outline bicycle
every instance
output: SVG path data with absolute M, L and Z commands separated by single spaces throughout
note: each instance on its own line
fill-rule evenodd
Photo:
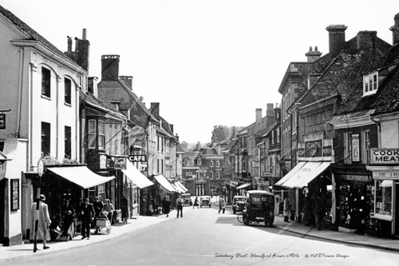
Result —
M 237 220 L 241 223 L 243 223 L 243 213 L 241 212 L 242 213 L 238 213 L 237 218 Z

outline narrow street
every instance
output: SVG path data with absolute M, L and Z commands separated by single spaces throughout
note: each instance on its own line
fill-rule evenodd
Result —
M 211 208 L 191 209 L 187 210 L 182 219 L 173 219 L 132 232 L 110 240 L 60 252 L 27 258 L 15 259 L 6 265 L 349 265 L 394 265 L 398 257 L 397 253 L 328 242 L 312 239 L 302 238 L 297 235 L 285 232 L 278 228 L 267 228 L 261 224 L 248 227 L 238 222 L 235 215 L 228 209 L 225 214 L 218 214 L 216 206 Z M 78 238 L 72 241 L 85 241 Z

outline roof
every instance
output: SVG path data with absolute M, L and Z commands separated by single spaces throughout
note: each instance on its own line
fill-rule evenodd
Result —
M 34 40 L 38 42 L 48 49 L 64 59 L 77 66 L 80 67 L 76 62 L 67 56 L 61 51 L 52 44 L 46 39 L 20 19 L 11 12 L 0 5 L 0 14 L 2 14 L 9 22 L 15 26 L 23 33 L 27 36 L 26 40 Z

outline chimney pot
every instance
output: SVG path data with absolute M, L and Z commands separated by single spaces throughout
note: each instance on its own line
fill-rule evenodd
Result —
M 84 28 L 83 31 L 82 35 L 82 39 L 85 40 L 87 39 L 87 29 Z
M 345 32 L 347 28 L 348 27 L 342 24 L 337 24 L 339 25 L 329 25 L 326 29 L 329 33 L 329 50 L 330 56 L 331 58 L 335 58 L 341 51 L 344 48 L 345 44 Z

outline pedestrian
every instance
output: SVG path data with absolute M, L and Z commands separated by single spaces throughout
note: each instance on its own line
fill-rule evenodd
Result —
M 97 235 L 98 231 L 98 227 L 96 225 L 96 218 L 99 217 L 103 210 L 104 206 L 102 202 L 100 200 L 98 196 L 95 196 L 95 201 L 92 206 L 93 206 L 95 214 L 94 223 L 93 225 L 96 226 L 96 230 L 95 232 Z
M 162 203 L 163 213 L 167 215 L 165 216 L 168 217 L 169 215 L 171 204 L 170 200 L 166 197 L 165 197 Z
M 36 235 L 36 240 L 42 240 L 43 244 L 43 249 L 48 249 L 51 247 L 47 246 L 47 243 L 50 239 L 49 227 L 51 223 L 51 221 L 48 209 L 48 205 L 44 202 L 46 199 L 45 195 L 41 194 L 39 198 L 38 205 L 39 203 L 39 209 L 37 212 L 37 202 L 33 203 L 31 207 L 31 222 L 30 239 L 33 240 L 35 239 L 35 233 Z M 38 221 L 37 229 L 37 233 L 36 230 L 36 221 Z
M 181 195 L 179 195 L 178 199 L 176 201 L 177 214 L 177 218 L 179 218 L 179 214 L 180 212 L 180 217 L 183 218 L 183 205 L 184 203 Z
M 85 198 L 84 203 L 80 211 L 80 216 L 82 220 L 82 240 L 86 238 L 87 238 L 88 241 L 90 238 L 90 234 L 91 224 L 93 221 L 93 220 L 95 213 L 94 209 L 92 204 L 89 203 L 89 199 L 87 198 Z
M 70 203 L 70 199 L 66 199 L 64 210 L 64 218 L 63 231 L 64 235 L 68 237 L 70 235 L 72 238 L 75 232 L 74 222 L 75 214 L 75 209 Z
M 114 225 L 113 215 L 114 213 L 114 206 L 109 199 L 107 199 L 105 200 L 104 211 L 108 212 L 107 213 L 107 217 L 110 222 L 111 222 L 111 225 Z
M 129 212 L 128 211 L 128 201 L 124 196 L 122 199 L 122 219 L 123 223 L 128 223 Z
M 223 211 L 223 215 L 225 213 L 225 209 L 226 203 L 224 198 L 222 194 L 219 198 L 219 209 L 218 213 L 220 214 L 220 211 Z
M 198 209 L 199 207 L 199 201 L 197 195 L 194 201 L 193 208 L 193 210 L 196 205 Z
M 321 230 L 321 226 L 322 220 L 324 216 L 324 200 L 321 196 L 321 194 L 319 191 L 317 194 L 313 196 L 312 205 L 312 211 L 314 215 L 315 221 L 315 225 L 317 229 L 317 230 Z
M 289 198 L 288 196 L 285 196 L 283 203 L 283 208 L 284 222 L 289 222 L 289 218 L 291 214 Z

